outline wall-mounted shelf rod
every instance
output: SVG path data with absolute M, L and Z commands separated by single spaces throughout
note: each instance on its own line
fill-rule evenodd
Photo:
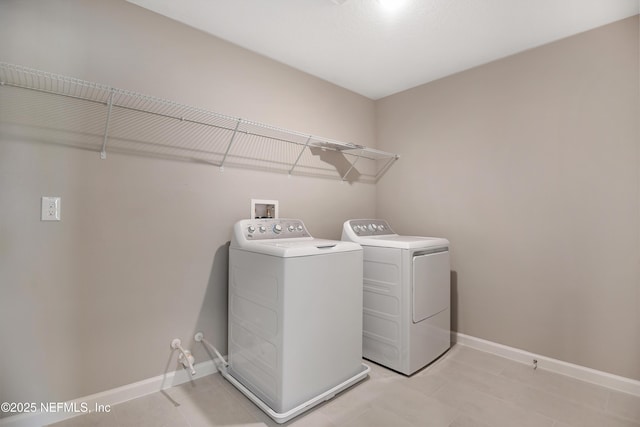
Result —
M 58 137 L 68 138 L 69 145 L 76 146 L 80 143 L 97 151 L 105 159 L 107 149 L 196 160 L 218 165 L 221 169 L 228 165 L 273 171 L 293 173 L 351 181 L 376 182 L 399 157 L 398 155 L 350 143 L 342 142 L 221 114 L 179 103 L 105 85 L 13 64 L 0 62 L 0 90 L 12 95 L 27 110 L 11 109 L 16 102 L 6 102 L 2 107 L 14 116 L 9 122 L 21 126 L 30 126 L 34 134 L 46 128 L 59 132 Z M 25 89 L 58 97 L 20 96 L 13 88 Z M 287 144 L 302 146 L 300 150 L 287 148 Z M 89 108 L 84 102 L 101 105 Z M 343 165 L 349 170 L 343 174 Z

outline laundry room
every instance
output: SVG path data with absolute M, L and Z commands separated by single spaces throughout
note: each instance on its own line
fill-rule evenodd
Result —
M 291 29 L 259 1 L 185 2 L 194 12 L 153 0 L 3 0 L 0 4 L 0 236 L 0 426 L 75 425 L 271 425 L 282 422 L 298 425 L 461 425 L 640 426 L 640 158 L 640 2 L 633 0 L 546 1 L 538 7 L 519 2 L 405 1 L 427 18 L 443 38 L 412 48 L 417 32 L 394 33 L 404 11 L 383 12 L 380 0 L 278 0 L 272 8 L 290 8 L 286 19 L 300 18 Z M 230 264 L 235 224 L 256 216 L 251 200 L 277 203 L 263 216 L 286 219 L 298 238 L 342 241 L 357 226 L 363 232 L 348 239 L 362 246 L 367 263 L 365 228 L 372 226 L 381 234 L 442 238 L 434 253 L 447 252 L 447 328 L 452 340 L 427 361 L 409 370 L 364 356 L 367 378 L 325 395 L 304 413 L 280 420 L 215 373 L 228 353 Z M 268 46 L 289 40 L 299 62 L 290 65 Z M 367 50 L 337 49 L 338 34 L 369 43 Z M 279 224 L 265 222 L 242 223 L 244 238 L 254 238 L 248 227 Z M 338 353 L 338 349 L 317 346 L 318 360 Z M 333 319 L 339 315 L 329 307 L 307 311 Z M 296 39 L 305 27 L 317 37 L 312 43 Z M 380 28 L 374 37 L 364 31 L 367 18 Z M 320 38 L 321 19 L 336 27 Z M 369 65 L 386 51 L 391 56 L 376 68 Z M 100 102 L 82 100 L 86 92 L 103 95 Z M 207 19 L 220 24 L 219 35 L 208 27 Z M 421 247 L 412 258 L 433 253 Z M 530 424 L 512 422 L 531 415 Z M 337 288 L 334 299 L 348 298 Z

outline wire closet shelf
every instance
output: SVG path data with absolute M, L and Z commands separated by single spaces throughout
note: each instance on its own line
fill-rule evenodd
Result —
M 287 173 L 339 179 L 343 181 L 376 182 L 400 156 L 360 145 L 333 140 L 221 114 L 163 99 L 88 81 L 0 61 L 0 124 L 38 139 L 98 151 L 102 159 L 106 159 L 107 151 L 147 155 L 158 157 L 202 162 L 218 166 L 223 171 L 225 166 L 250 168 Z

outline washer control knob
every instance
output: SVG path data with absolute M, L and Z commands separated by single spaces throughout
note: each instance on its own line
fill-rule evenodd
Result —
M 303 226 L 300 224 L 298 224 L 296 228 L 296 230 L 300 232 L 303 231 Z
M 254 233 L 256 230 L 254 226 L 253 225 L 249 225 L 248 228 L 248 232 L 250 233 Z
M 260 233 L 262 233 L 266 232 L 266 227 L 264 226 L 260 226 L 259 229 Z
M 381 224 L 381 225 L 378 226 L 378 230 L 380 231 L 384 231 L 385 230 L 385 226 Z
M 292 225 L 289 225 L 287 228 L 289 232 L 293 232 L 295 229 L 296 228 Z
M 369 231 L 374 232 L 376 231 L 377 227 L 375 224 L 371 223 L 368 227 Z
M 353 229 L 356 233 L 360 232 L 360 227 L 359 225 L 355 225 L 354 227 L 353 225 Z
M 281 233 L 282 231 L 282 226 L 279 224 L 275 224 L 273 227 L 273 231 L 277 234 Z

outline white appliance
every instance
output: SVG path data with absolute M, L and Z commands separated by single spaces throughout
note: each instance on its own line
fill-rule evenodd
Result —
M 228 369 L 222 374 L 258 406 L 277 422 L 282 423 L 320 403 L 331 398 L 337 393 L 365 378 L 370 368 L 362 362 L 362 248 L 355 243 L 312 238 L 301 220 L 293 219 L 253 219 L 239 221 L 234 227 L 229 253 Z
M 371 220 L 359 219 L 346 221 L 343 226 L 342 240 L 358 243 L 363 247 L 364 296 L 363 309 L 363 357 L 409 376 L 432 362 L 450 348 L 450 265 L 448 240 L 439 238 L 396 235 L 385 220 Z

